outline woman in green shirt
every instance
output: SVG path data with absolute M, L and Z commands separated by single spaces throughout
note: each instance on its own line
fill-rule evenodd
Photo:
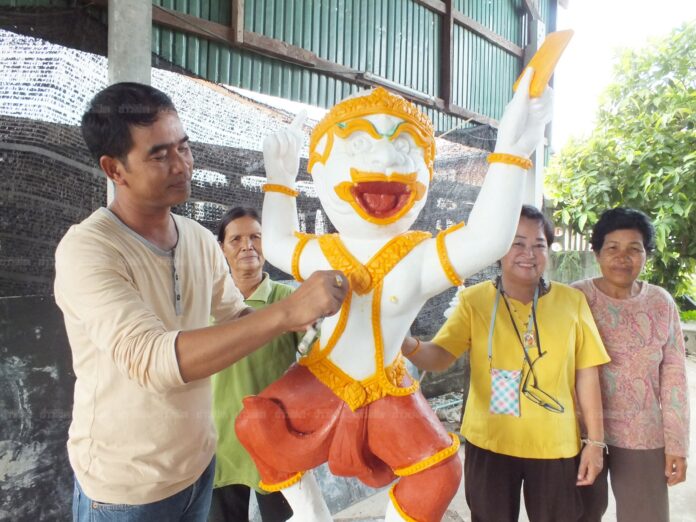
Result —
M 286 333 L 276 338 L 253 353 L 212 377 L 213 401 L 213 414 L 218 436 L 214 487 L 209 522 L 237 522 L 248 519 L 249 502 L 251 489 L 256 490 L 256 497 L 263 522 L 285 521 L 292 516 L 292 511 L 281 492 L 267 494 L 258 489 L 259 475 L 253 462 L 237 438 L 234 428 L 235 418 L 241 410 L 243 397 L 258 393 L 281 376 L 296 359 L 297 336 L 292 333 Z M 273 281 L 263 271 L 264 259 L 261 246 L 261 227 L 259 214 L 252 208 L 235 207 L 228 211 L 221 220 L 218 227 L 218 240 L 229 265 L 233 279 L 249 307 L 257 309 L 284 298 L 292 292 L 292 287 Z

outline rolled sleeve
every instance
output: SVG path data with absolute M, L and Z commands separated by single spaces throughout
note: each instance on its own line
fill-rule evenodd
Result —
M 144 303 L 117 251 L 68 233 L 56 251 L 56 269 L 55 292 L 56 301 L 64 314 L 70 335 L 86 337 L 90 344 L 98 350 L 109 354 L 120 372 L 146 389 L 159 392 L 184 384 L 178 366 L 174 344 L 179 331 L 169 331 L 148 305 Z M 73 357 L 83 357 L 82 353 Z

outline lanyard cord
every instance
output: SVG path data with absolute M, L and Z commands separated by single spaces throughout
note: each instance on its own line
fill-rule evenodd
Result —
M 502 295 L 510 318 L 518 339 L 522 347 L 524 356 L 527 363 L 531 368 L 532 364 L 513 316 L 502 286 L 502 281 L 499 277 L 496 283 L 497 290 L 489 329 L 488 344 L 488 348 L 489 368 L 492 364 L 492 340 L 500 297 Z M 528 322 L 527 331 L 531 330 L 533 324 L 536 336 L 536 343 L 540 358 L 542 354 L 537 320 L 536 317 L 536 310 L 538 302 L 539 290 L 539 285 L 535 290 L 530 317 Z
M 538 299 L 538 286 L 535 292 L 530 316 L 528 320 L 527 332 L 530 332 L 533 324 L 536 337 L 537 349 L 540 357 L 542 355 L 537 322 L 536 319 L 536 311 Z M 501 292 L 511 321 L 517 335 L 518 339 L 526 354 L 526 349 L 518 328 L 514 319 L 510 306 L 503 290 Z

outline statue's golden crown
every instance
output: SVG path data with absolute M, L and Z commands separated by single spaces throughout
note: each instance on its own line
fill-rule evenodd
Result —
M 314 151 L 320 139 L 333 125 L 357 118 L 373 114 L 387 114 L 398 117 L 415 125 L 430 140 L 428 146 L 431 150 L 427 151 L 429 156 L 434 157 L 434 151 L 435 147 L 433 126 L 428 116 L 419 110 L 417 106 L 400 96 L 393 94 L 381 87 L 376 87 L 369 95 L 359 96 L 345 100 L 336 104 L 316 126 L 313 131 L 310 138 L 310 154 Z

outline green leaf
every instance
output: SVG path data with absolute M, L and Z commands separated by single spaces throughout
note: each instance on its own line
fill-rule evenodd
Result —
M 581 232 L 584 230 L 584 227 L 587 221 L 588 216 L 586 215 L 588 214 L 581 214 L 578 220 L 578 227 Z
M 615 56 L 614 80 L 603 93 L 597 112 L 595 129 L 587 138 L 571 142 L 552 158 L 545 184 L 556 205 L 555 217 L 566 225 L 572 224 L 582 231 L 594 224 L 604 210 L 617 206 L 628 206 L 642 210 L 655 221 L 657 249 L 646 272 L 651 281 L 663 285 L 675 295 L 691 292 L 696 296 L 696 242 L 693 238 L 696 230 L 696 95 L 696 69 L 693 65 L 693 58 L 696 54 L 696 21 L 691 21 L 674 30 L 664 38 L 647 42 L 643 49 L 626 50 Z

